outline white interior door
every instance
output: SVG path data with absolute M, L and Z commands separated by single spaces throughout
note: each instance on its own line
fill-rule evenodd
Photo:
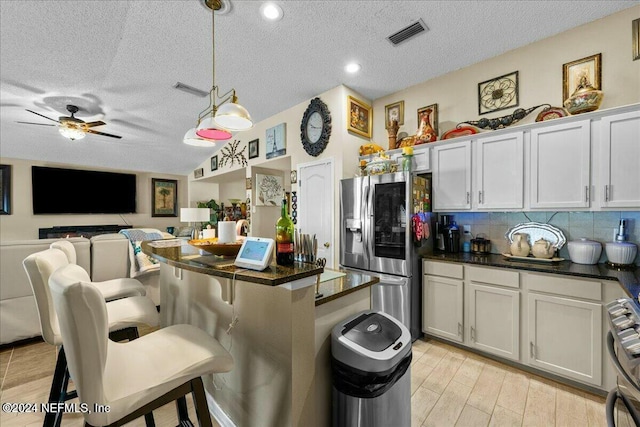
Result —
M 318 242 L 318 258 L 326 258 L 326 268 L 334 268 L 334 211 L 335 201 L 333 171 L 333 159 L 329 158 L 307 163 L 299 164 L 297 172 L 298 178 L 298 220 L 297 227 L 298 231 L 307 234 L 315 234 Z

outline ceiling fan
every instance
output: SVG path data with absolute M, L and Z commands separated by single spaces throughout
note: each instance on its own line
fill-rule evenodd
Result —
M 71 140 L 81 139 L 85 137 L 86 133 L 95 134 L 119 139 L 123 137 L 90 129 L 94 127 L 107 124 L 101 121 L 86 122 L 74 116 L 80 109 L 74 105 L 67 105 L 66 109 L 72 115 L 68 116 L 60 116 L 58 120 L 53 119 L 44 115 L 28 109 L 26 111 L 37 115 L 52 121 L 59 123 L 58 128 L 59 131 L 62 135 Z M 47 126 L 55 126 L 55 125 L 44 123 L 38 123 L 17 121 L 17 123 Z

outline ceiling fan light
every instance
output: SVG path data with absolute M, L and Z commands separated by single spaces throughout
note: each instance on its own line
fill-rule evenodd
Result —
M 211 147 L 215 146 L 215 141 L 210 140 L 201 138 L 197 136 L 195 128 L 190 128 L 186 133 L 183 139 L 183 143 L 188 145 L 200 147 Z
M 81 129 L 76 127 L 64 126 L 59 126 L 58 129 L 60 134 L 67 138 L 71 140 L 79 140 L 84 138 L 87 134 Z
M 234 131 L 242 131 L 247 130 L 253 127 L 253 123 L 249 113 L 244 107 L 236 103 L 231 102 L 222 105 L 218 108 L 214 118 L 215 123 L 219 126 Z
M 222 140 L 227 140 L 232 137 L 232 133 L 228 130 L 216 123 L 212 117 L 207 117 L 206 119 L 202 120 L 196 129 L 196 135 L 201 138 L 204 138 L 217 141 Z

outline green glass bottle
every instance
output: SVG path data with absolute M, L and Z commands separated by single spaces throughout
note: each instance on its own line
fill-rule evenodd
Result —
M 283 197 L 281 211 L 281 215 L 276 224 L 276 261 L 278 265 L 287 266 L 292 266 L 294 262 L 294 225 L 288 214 L 286 198 Z

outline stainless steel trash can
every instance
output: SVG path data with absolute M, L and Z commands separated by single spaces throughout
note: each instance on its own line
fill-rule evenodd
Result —
M 333 426 L 402 427 L 411 425 L 411 413 L 410 366 L 412 357 L 410 332 L 402 323 L 385 313 L 369 310 L 350 317 L 333 328 L 331 338 L 333 399 Z

